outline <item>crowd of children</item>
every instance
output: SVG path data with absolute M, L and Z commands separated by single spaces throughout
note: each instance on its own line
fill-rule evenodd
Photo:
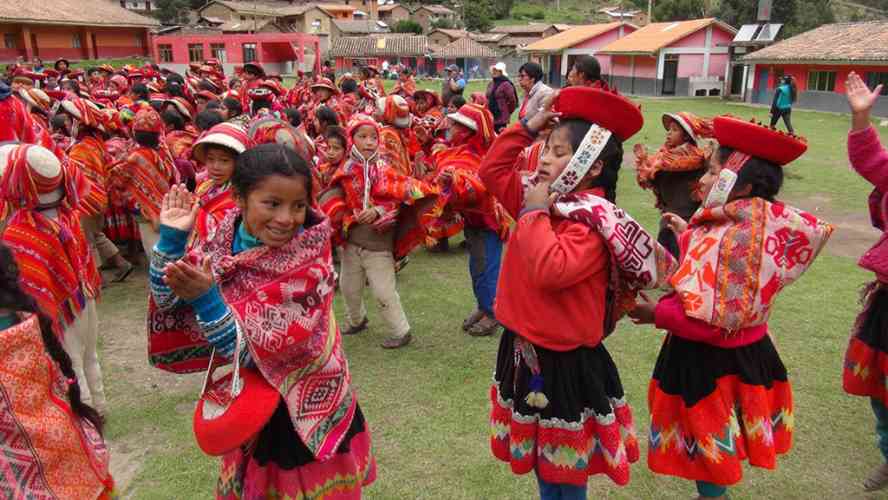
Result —
M 703 118 L 684 111 L 662 115 L 666 143 L 654 153 L 634 147 L 637 182 L 654 193 L 662 218 L 655 236 L 619 206 L 616 193 L 626 142 L 644 126 L 640 107 L 607 85 L 594 58 L 583 57 L 570 69 L 570 87 L 546 95 L 519 122 L 503 128 L 486 108 L 452 90 L 445 95 L 418 87 L 407 70 L 388 93 L 375 66 L 354 75 L 299 75 L 291 88 L 253 62 L 228 75 L 218 60 L 191 65 L 183 76 L 154 65 L 73 69 L 62 59 L 50 71 L 11 66 L 0 88 L 0 346 L 6 365 L 0 372 L 0 403 L 22 440 L 30 440 L 28 470 L 5 479 L 17 495 L 56 498 L 109 498 L 114 489 L 101 432 L 107 407 L 97 355 L 97 304 L 103 288 L 130 278 L 144 252 L 148 270 L 148 359 L 153 366 L 176 373 L 207 372 L 194 420 L 195 439 L 206 453 L 222 457 L 216 498 L 358 498 L 377 475 L 368 426 L 353 388 L 341 335 L 359 335 L 369 328 L 363 289 L 369 285 L 386 332 L 382 349 L 401 349 L 416 340 L 398 290 L 397 274 L 417 247 L 446 252 L 449 239 L 463 232 L 476 307 L 461 324 L 466 334 L 479 337 L 501 332 L 490 396 L 490 450 L 517 474 L 535 473 L 541 499 L 585 499 L 588 477 L 601 473 L 623 486 L 641 453 L 630 402 L 604 341 L 623 317 L 667 332 L 649 384 L 648 466 L 655 472 L 694 481 L 700 498 L 723 498 L 742 478 L 742 461 L 771 470 L 792 445 L 794 413 L 791 385 L 768 326 L 773 299 L 811 266 L 833 231 L 829 224 L 778 201 L 785 166 L 806 153 L 805 140 L 760 124 L 726 116 Z M 885 354 L 888 350 L 888 243 L 885 236 L 860 262 L 875 274 L 847 352 L 845 390 L 871 398 L 881 449 L 888 463 Z M 884 231 L 888 212 L 888 156 L 869 124 L 869 111 L 878 95 L 852 73 L 847 86 L 854 121 L 847 145 L 853 167 L 875 187 L 870 199 L 874 226 Z M 868 491 L 888 487 L 887 464 L 866 479 Z M 341 291 L 346 317 L 334 318 L 333 296 Z M 216 379 L 216 367 L 233 363 L 231 374 Z M 669 290 L 655 302 L 643 291 Z

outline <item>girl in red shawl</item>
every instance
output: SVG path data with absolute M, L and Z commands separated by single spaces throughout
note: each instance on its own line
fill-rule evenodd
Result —
M 406 176 L 413 176 L 413 158 L 420 149 L 419 143 L 410 128 L 411 118 L 407 101 L 399 95 L 390 95 L 378 100 L 375 118 L 381 123 L 380 132 L 380 158 L 395 169 L 399 174 Z
M 675 291 L 656 303 L 640 303 L 631 314 L 637 323 L 651 323 L 668 332 L 655 366 L 648 392 L 651 419 L 649 433 L 648 464 L 653 472 L 695 481 L 700 498 L 727 498 L 727 487 L 742 480 L 744 459 L 752 466 L 775 469 L 778 456 L 789 452 L 796 423 L 791 388 L 786 369 L 769 335 L 768 319 L 774 299 L 783 288 L 796 280 L 811 266 L 834 228 L 775 199 L 783 182 L 783 167 L 805 153 L 808 145 L 801 139 L 771 130 L 762 125 L 730 117 L 714 118 L 714 134 L 721 147 L 711 157 L 696 193 L 703 204 L 687 225 L 678 215 L 665 215 L 680 238 L 682 263 L 669 281 Z
M 89 181 L 77 170 L 61 164 L 49 150 L 35 145 L 3 145 L 0 150 L 0 199 L 10 213 L 0 238 L 12 251 L 22 272 L 21 285 L 51 320 L 55 333 L 62 341 L 70 357 L 81 388 L 88 388 L 92 404 L 99 412 L 105 412 L 106 404 L 101 372 L 96 352 L 98 331 L 96 304 L 102 282 L 80 224 L 83 194 L 89 190 Z
M 434 154 L 431 158 L 438 174 L 436 181 L 441 186 L 442 194 L 438 199 L 438 205 L 444 217 L 442 225 L 429 230 L 430 236 L 437 238 L 446 238 L 458 232 L 460 225 L 452 223 L 452 214 L 458 214 L 464 224 L 463 230 L 469 254 L 469 270 L 478 308 L 463 322 L 462 329 L 473 336 L 488 336 L 494 333 L 499 326 L 494 317 L 494 301 L 496 293 L 504 240 L 508 238 L 511 219 L 497 200 L 486 188 L 478 175 L 480 164 L 494 138 L 492 115 L 486 108 L 473 104 L 466 104 L 456 113 L 448 116 L 452 124 L 449 135 L 448 147 Z
M 325 497 L 358 500 L 363 488 L 375 480 L 375 463 L 371 450 L 369 430 L 351 384 L 350 373 L 333 313 L 335 281 L 331 244 L 333 230 L 329 220 L 309 207 L 313 188 L 308 164 L 293 151 L 279 144 L 264 144 L 239 155 L 232 182 L 237 208 L 227 214 L 206 240 L 186 254 L 186 242 L 198 210 L 197 200 L 178 185 L 165 196 L 160 217 L 162 237 L 151 255 L 151 293 L 159 308 L 150 324 L 180 324 L 182 338 L 199 339 L 200 347 L 214 350 L 214 358 L 227 360 L 244 352 L 241 372 L 247 372 L 274 397 L 253 405 L 243 421 L 231 421 L 231 426 L 251 426 L 252 435 L 227 443 L 216 491 L 216 499 Z M 206 369 L 210 362 L 205 358 L 201 368 Z
M 134 118 L 132 126 L 134 138 L 137 147 L 132 150 L 124 163 L 116 166 L 113 175 L 136 205 L 138 212 L 138 223 L 143 248 L 148 256 L 159 237 L 158 217 L 160 210 L 160 202 L 171 186 L 179 181 L 179 173 L 162 139 L 163 125 L 161 118 L 153 109 L 147 108 L 139 111 Z
M 81 392 L 72 363 L 53 330 L 53 323 L 25 289 L 13 254 L 7 246 L 0 242 L 0 360 L 0 392 L 3 402 L 1 419 L 9 424 L 4 432 L 4 453 L 0 459 L 0 466 L 11 472 L 4 475 L 3 486 L 10 498 L 23 498 L 111 500 L 114 483 L 109 471 L 109 454 L 102 436 L 102 418 L 95 410 L 81 401 Z

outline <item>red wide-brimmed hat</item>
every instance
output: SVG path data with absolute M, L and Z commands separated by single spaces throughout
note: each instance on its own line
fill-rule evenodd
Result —
M 413 95 L 414 100 L 425 99 L 431 98 L 433 102 L 433 106 L 441 106 L 441 100 L 439 96 L 436 92 L 425 89 L 418 89 Z
M 258 86 L 266 88 L 273 92 L 276 96 L 280 96 L 286 92 L 281 85 L 276 80 L 268 79 L 264 79 Z
M 560 91 L 553 104 L 554 111 L 561 113 L 564 120 L 574 118 L 593 123 L 610 131 L 619 139 L 624 142 L 633 136 L 642 128 L 644 121 L 639 107 L 628 99 L 612 91 L 586 87 L 569 87 Z
M 730 116 L 719 116 L 714 119 L 715 137 L 720 146 L 724 146 L 739 151 L 748 155 L 766 160 L 780 166 L 790 163 L 806 152 L 808 144 L 804 138 L 773 129 L 754 121 L 747 121 Z
M 182 97 L 177 96 L 171 98 L 166 101 L 169 104 L 173 105 L 182 116 L 189 120 L 193 119 L 196 112 L 195 107 L 186 99 Z

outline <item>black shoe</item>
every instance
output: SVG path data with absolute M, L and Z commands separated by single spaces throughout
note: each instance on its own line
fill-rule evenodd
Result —
M 352 327 L 342 332 L 342 335 L 355 335 L 360 333 L 364 331 L 368 328 L 368 318 L 365 317 L 363 321 L 356 326 Z

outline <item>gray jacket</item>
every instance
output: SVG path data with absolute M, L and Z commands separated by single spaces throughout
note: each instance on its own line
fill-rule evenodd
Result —
M 536 113 L 540 111 L 543 102 L 546 97 L 554 92 L 552 88 L 548 86 L 540 80 L 531 88 L 530 92 L 526 93 L 519 112 L 519 119 L 525 118 L 529 119 L 533 117 Z

